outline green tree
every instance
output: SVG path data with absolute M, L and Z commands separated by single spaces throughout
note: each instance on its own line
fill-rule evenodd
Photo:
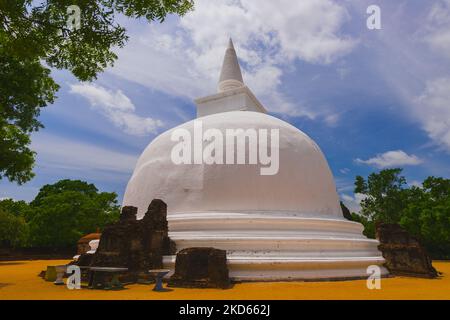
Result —
M 43 126 L 38 120 L 41 109 L 55 100 L 55 95 L 59 87 L 51 77 L 49 67 L 70 70 L 80 81 L 89 81 L 95 79 L 97 74 L 113 64 L 117 57 L 111 49 L 115 47 L 123 47 L 127 40 L 126 30 L 115 21 L 118 15 L 139 19 L 143 18 L 149 21 L 163 21 L 168 14 L 183 15 L 194 6 L 191 0 L 43 0 L 39 1 L 25 0 L 1 0 L 0 5 L 0 180 L 4 177 L 20 184 L 32 179 L 35 154 L 30 148 L 30 134 Z M 68 7 L 76 4 L 80 9 L 80 25 L 76 27 L 67 23 L 77 13 Z
M 400 222 L 401 225 L 414 235 L 420 238 L 432 256 L 443 259 L 450 259 L 450 180 L 441 178 L 429 177 L 423 182 L 423 188 L 412 187 L 408 204 L 402 215 Z
M 28 203 L 24 201 L 16 201 L 12 199 L 5 199 L 0 201 L 0 209 L 3 209 L 3 211 L 10 213 L 17 217 L 21 217 L 25 219 L 26 220 L 29 214 L 30 208 Z
M 352 213 L 351 215 L 351 219 L 349 220 L 361 223 L 364 227 L 363 233 L 366 237 L 374 239 L 376 236 L 375 224 L 374 221 L 370 220 L 363 216 L 357 213 Z
M 422 187 L 406 187 L 406 179 L 400 175 L 402 169 L 390 169 L 369 175 L 367 181 L 360 176 L 356 177 L 355 192 L 364 194 L 367 198 L 361 202 L 361 214 L 352 213 L 352 220 L 362 223 L 365 227 L 364 234 L 369 237 L 375 237 L 375 226 L 377 222 L 398 223 L 410 233 L 420 239 L 433 258 L 450 259 L 450 179 L 430 177 L 423 182 Z
M 68 191 L 72 191 L 89 196 L 93 196 L 97 194 L 98 190 L 94 184 L 90 184 L 86 182 L 79 180 L 74 180 L 64 179 L 66 180 L 61 180 L 53 184 L 43 186 L 38 193 L 35 198 L 30 204 L 31 206 L 36 207 L 40 206 L 44 200 L 48 197 L 59 194 L 64 193 Z
M 79 238 L 88 233 L 95 232 L 97 228 L 102 228 L 107 224 L 116 221 L 120 215 L 120 211 L 117 201 L 117 195 L 113 193 L 99 192 L 95 186 L 81 181 L 63 180 L 51 185 L 43 186 L 35 199 L 30 205 L 33 213 L 29 222 L 30 230 L 30 241 L 33 246 L 44 247 L 55 247 L 71 246 L 75 245 Z
M 361 213 L 367 219 L 374 222 L 379 221 L 397 223 L 400 221 L 401 213 L 405 206 L 408 195 L 405 188 L 407 182 L 405 178 L 400 175 L 403 169 L 387 169 L 377 173 L 370 174 L 367 180 L 360 176 L 356 177 L 354 192 L 365 195 L 366 197 L 361 203 L 362 208 Z
M 4 210 L 3 208 L 0 208 L 0 247 L 7 248 L 21 247 L 26 245 L 28 237 L 28 226 L 23 218 Z

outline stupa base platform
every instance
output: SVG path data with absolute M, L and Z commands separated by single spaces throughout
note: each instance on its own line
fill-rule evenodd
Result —
M 336 280 L 368 278 L 367 268 L 373 265 L 380 266 L 382 277 L 389 273 L 383 266 L 385 260 L 377 248 L 379 241 L 367 238 L 362 234 L 363 228 L 361 224 L 338 218 L 319 217 L 290 212 L 210 212 L 198 213 L 168 214 L 169 236 L 176 244 L 177 251 L 192 247 L 211 247 L 227 251 L 227 261 L 230 278 L 236 281 L 279 281 L 302 280 Z M 174 270 L 176 255 L 163 257 L 164 268 Z
M 284 258 L 247 257 L 243 256 L 234 256 L 227 258 L 230 278 L 235 281 L 293 281 L 297 280 L 310 281 L 337 280 L 344 280 L 363 279 L 368 278 L 367 267 L 371 265 L 378 265 L 381 269 L 383 277 L 388 275 L 388 271 L 383 267 L 384 259 L 377 257 L 357 258 L 353 257 L 347 258 L 339 258 L 327 259 L 286 257 Z M 169 278 L 174 270 L 176 256 L 165 256 L 163 260 L 164 268 L 173 270 L 168 276 Z

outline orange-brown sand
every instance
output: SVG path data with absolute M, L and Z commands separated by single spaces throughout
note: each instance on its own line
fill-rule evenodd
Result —
M 434 266 L 444 274 L 438 279 L 426 279 L 399 277 L 382 279 L 382 290 L 371 290 L 367 289 L 365 280 L 330 282 L 286 282 L 264 283 L 245 283 L 237 284 L 231 289 L 227 290 L 205 289 L 183 289 L 175 288 L 169 292 L 158 293 L 151 291 L 153 285 L 128 285 L 124 290 L 116 291 L 88 290 L 90 289 L 69 290 L 64 286 L 57 286 L 38 277 L 39 272 L 45 269 L 47 265 L 55 265 L 67 263 L 69 261 L 56 261 L 34 261 L 0 262 L 0 299 L 90 299 L 101 300 L 108 299 L 141 300 L 146 299 L 155 300 L 159 299 L 166 300 L 189 299 L 207 300 L 212 299 L 228 300 L 237 299 L 284 299 L 288 300 L 307 299 L 445 299 L 450 300 L 450 262 L 435 262 Z

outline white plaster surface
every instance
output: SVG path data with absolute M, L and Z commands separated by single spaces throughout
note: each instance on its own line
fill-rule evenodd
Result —
M 249 88 L 245 86 L 242 86 L 238 88 L 228 90 L 217 94 L 202 98 L 196 100 L 197 110 L 197 116 L 198 118 L 213 114 L 234 111 L 250 111 L 267 113 L 267 111 L 254 95 Z
M 123 205 L 138 207 L 138 217 L 142 219 L 152 199 L 162 199 L 168 206 L 169 237 L 176 242 L 177 250 L 192 247 L 213 247 L 226 250 L 230 276 L 238 280 L 261 281 L 307 279 L 331 279 L 367 277 L 366 268 L 371 265 L 379 265 L 384 276 L 388 271 L 382 267 L 384 260 L 377 248 L 378 241 L 369 239 L 362 235 L 363 228 L 361 224 L 348 221 L 343 217 L 333 177 L 325 157 L 315 142 L 304 133 L 288 123 L 267 114 L 264 108 L 243 82 L 235 50 L 231 40 L 225 56 L 219 84 L 219 93 L 196 100 L 198 108 L 198 121 L 202 122 L 204 132 L 209 129 L 218 129 L 224 137 L 227 129 L 279 130 L 279 170 L 277 175 L 261 175 L 261 165 L 238 164 L 207 164 L 177 165 L 172 162 L 171 155 L 172 149 L 178 142 L 170 141 L 173 130 L 186 129 L 194 137 L 194 121 L 187 122 L 160 135 L 145 150 L 138 161 L 125 193 Z M 175 256 L 165 256 L 164 268 L 174 269 Z M 211 142 L 203 141 L 204 145 Z
M 260 171 L 261 165 L 223 165 L 219 164 L 209 165 L 175 165 L 171 159 L 171 152 L 176 143 L 170 140 L 172 130 L 183 128 L 193 133 L 193 121 L 186 123 L 159 136 L 148 146 L 138 161 L 134 172 L 128 184 L 124 198 L 124 205 L 138 206 L 138 216 L 142 217 L 152 199 L 159 198 L 166 202 L 169 208 L 169 215 L 176 213 L 213 212 L 285 212 L 297 215 L 315 215 L 328 216 L 343 219 L 335 186 L 331 172 L 321 150 L 307 135 L 284 121 L 263 113 L 236 111 L 207 116 L 197 119 L 202 121 L 204 132 L 208 129 L 219 129 L 225 137 L 225 129 L 279 129 L 280 137 L 279 163 L 279 173 L 272 176 L 261 176 Z
M 159 198 L 168 204 L 169 235 L 175 242 L 178 250 L 190 247 L 213 247 L 226 250 L 231 277 L 238 280 L 271 280 L 349 278 L 366 276 L 366 267 L 373 264 L 382 266 L 384 260 L 377 249 L 378 242 L 362 236 L 363 227 L 358 223 L 348 221 L 343 218 L 334 181 L 326 160 L 318 146 L 303 132 L 283 121 L 264 113 L 244 111 L 234 111 L 202 117 L 204 130 L 215 128 L 223 131 L 231 128 L 280 129 L 280 170 L 276 176 L 260 176 L 259 165 L 174 165 L 171 160 L 171 150 L 175 143 L 170 140 L 172 129 L 156 138 L 147 148 L 139 159 L 134 173 L 128 184 L 123 204 L 138 207 L 141 218 L 152 199 Z M 174 268 L 174 257 L 165 257 L 165 268 Z M 192 121 L 179 126 L 193 132 Z M 388 272 L 382 267 L 383 275 Z
M 231 89 L 240 87 L 244 85 L 244 83 L 236 52 L 233 43 L 231 39 L 229 41 L 228 47 L 226 50 L 223 62 L 221 73 L 220 75 L 218 88 L 219 92 L 226 91 Z

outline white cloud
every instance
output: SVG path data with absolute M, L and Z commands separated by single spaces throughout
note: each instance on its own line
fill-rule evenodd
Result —
M 420 165 L 424 161 L 414 155 L 409 155 L 400 149 L 395 151 L 389 151 L 383 154 L 379 154 L 375 157 L 367 160 L 356 159 L 355 161 L 361 164 L 365 164 L 376 167 L 381 169 L 386 168 L 399 166 L 412 165 Z
M 109 90 L 101 86 L 93 84 L 82 83 L 78 84 L 70 84 L 70 93 L 78 94 L 86 98 L 89 102 L 93 109 L 100 112 L 111 121 L 114 125 L 130 135 L 140 136 L 144 136 L 148 134 L 156 133 L 158 128 L 163 126 L 163 122 L 147 117 L 141 117 L 135 114 L 135 107 L 131 100 L 120 90 L 115 91 Z
M 373 77 L 379 77 L 385 82 L 387 86 L 402 102 L 398 115 L 403 118 L 416 124 L 427 133 L 433 143 L 450 151 L 450 126 L 448 120 L 450 116 L 450 106 L 445 100 L 449 101 L 450 83 L 449 69 L 450 55 L 450 0 L 437 0 L 427 2 L 417 11 L 414 6 L 399 5 L 395 2 L 390 1 L 391 11 L 389 32 L 380 33 L 377 39 L 381 42 L 373 47 L 374 57 L 369 58 L 371 65 L 375 66 L 378 74 Z M 423 12 L 425 7 L 428 12 Z
M 72 171 L 81 171 L 85 177 L 90 174 L 87 172 L 109 172 L 117 174 L 131 174 L 137 159 L 137 155 L 128 154 L 115 151 L 93 145 L 51 135 L 42 133 L 33 136 L 32 145 L 32 149 L 38 153 L 37 160 L 38 165 L 44 168 L 48 167 L 61 173 L 61 169 Z
M 341 198 L 344 204 L 349 208 L 350 212 L 360 213 L 361 209 L 361 201 L 365 199 L 367 197 L 366 196 L 362 194 L 357 193 L 352 196 L 347 194 L 341 194 Z
M 270 111 L 295 116 L 315 117 L 315 112 L 290 101 L 280 90 L 284 70 L 292 68 L 292 63 L 297 59 L 311 63 L 328 64 L 350 52 L 357 43 L 354 39 L 340 35 L 341 26 L 350 18 L 344 7 L 330 0 L 303 0 L 294 3 L 290 0 L 272 1 L 246 0 L 197 0 L 195 4 L 195 10 L 179 20 L 176 25 L 147 27 L 135 34 L 125 48 L 119 51 L 119 59 L 111 72 L 127 79 L 167 93 L 191 99 L 213 93 L 217 82 L 224 52 L 228 37 L 232 36 L 240 58 L 243 63 L 244 79 Z
M 414 111 L 416 116 L 421 122 L 424 129 L 432 140 L 450 152 L 450 78 L 440 78 L 435 80 L 427 82 L 426 88 L 423 94 L 415 99 L 415 106 Z
M 450 0 L 438 0 L 432 7 L 428 15 L 425 40 L 430 46 L 433 49 L 437 52 L 442 54 L 450 58 Z
M 323 119 L 326 124 L 331 127 L 335 127 L 337 125 L 341 118 L 341 115 L 337 113 L 328 113 L 330 114 L 325 114 Z
M 411 187 L 413 186 L 421 188 L 423 186 L 422 183 L 422 182 L 415 180 L 412 181 L 408 183 L 410 187 L 411 185 Z
M 418 14 L 415 19 L 415 24 L 411 24 L 410 34 L 405 34 L 394 30 L 406 30 L 401 27 L 403 23 L 400 15 L 396 18 L 398 26 L 392 27 L 392 32 L 383 38 L 383 45 L 379 47 L 379 72 L 389 86 L 403 100 L 405 109 L 401 111 L 401 115 L 408 118 L 418 124 L 428 135 L 431 141 L 436 145 L 450 152 L 450 78 L 449 74 L 450 48 L 450 0 L 437 0 L 429 3 L 428 12 Z
M 239 42 L 243 44 L 244 52 L 242 59 L 251 63 L 257 63 L 268 59 L 261 55 L 265 50 L 259 50 L 251 46 L 258 42 L 262 44 L 273 48 L 278 47 L 276 51 L 271 53 L 270 57 L 279 60 L 286 59 L 290 60 L 298 58 L 312 63 L 330 63 L 340 56 L 349 52 L 355 44 L 354 40 L 336 35 L 341 26 L 349 17 L 345 8 L 329 0 L 302 0 L 294 3 L 290 0 L 269 1 L 245 0 L 224 0 L 216 1 L 202 0 L 196 2 L 196 9 L 181 20 L 181 25 L 191 32 L 192 38 L 196 45 L 205 53 L 211 50 L 211 45 L 218 46 L 223 43 L 223 37 L 234 36 Z

